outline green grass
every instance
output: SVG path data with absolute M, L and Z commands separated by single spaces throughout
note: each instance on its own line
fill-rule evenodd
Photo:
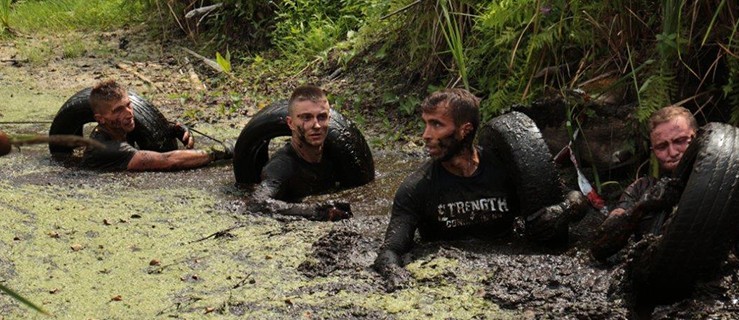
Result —
M 15 3 L 12 7 L 8 18 L 10 27 L 23 33 L 31 33 L 76 30 L 110 30 L 122 27 L 127 24 L 142 21 L 144 16 L 139 1 L 119 0 L 32 0 Z
M 26 42 L 24 41 L 17 44 L 18 48 L 19 56 L 28 60 L 28 62 L 34 65 L 39 65 L 47 63 L 51 58 L 54 54 L 53 50 L 51 46 L 48 42 Z

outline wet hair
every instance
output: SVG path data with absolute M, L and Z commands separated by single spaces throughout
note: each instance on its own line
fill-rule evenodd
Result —
M 122 86 L 118 84 L 115 80 L 109 79 L 100 82 L 93 86 L 88 100 L 93 111 L 93 113 L 98 114 L 102 111 L 101 109 L 104 105 L 105 102 L 116 101 L 122 99 L 127 94 L 127 90 Z
M 426 97 L 420 106 L 423 113 L 432 112 L 442 106 L 448 106 L 453 120 L 456 126 L 461 126 L 465 123 L 469 122 L 473 127 L 471 132 L 465 137 L 463 141 L 471 145 L 479 126 L 480 120 L 479 104 L 480 99 L 465 89 L 457 88 L 439 90 Z
M 659 124 L 665 123 L 674 119 L 679 116 L 683 116 L 688 120 L 690 127 L 694 130 L 698 129 L 697 121 L 691 112 L 687 109 L 683 107 L 675 105 L 671 105 L 660 109 L 653 113 L 649 119 L 649 127 L 650 131 L 654 130 Z
M 288 114 L 292 115 L 295 103 L 299 102 L 306 101 L 318 102 L 326 99 L 326 95 L 324 91 L 319 87 L 312 85 L 306 85 L 298 87 L 294 90 L 288 102 Z

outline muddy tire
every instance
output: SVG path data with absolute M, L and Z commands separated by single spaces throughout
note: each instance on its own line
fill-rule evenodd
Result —
M 263 109 L 252 118 L 242 130 L 235 145 L 233 164 L 234 173 L 237 184 L 250 184 L 260 182 L 261 171 L 268 161 L 268 146 L 271 139 L 282 136 L 290 136 L 291 133 L 286 123 L 287 111 L 287 101 L 279 101 Z M 349 188 L 366 184 L 374 179 L 374 163 L 370 149 L 362 134 L 354 124 L 337 111 L 331 109 L 329 129 L 324 148 L 325 152 L 324 156 L 328 156 L 337 167 L 339 174 L 341 186 Z
M 139 149 L 164 152 L 178 149 L 177 141 L 172 135 L 169 128 L 169 124 L 166 119 L 157 108 L 134 92 L 129 91 L 128 94 L 134 111 L 135 129 L 128 136 L 129 141 L 137 144 Z M 87 88 L 78 92 L 66 101 L 55 116 L 48 135 L 83 135 L 83 125 L 95 121 L 88 99 L 92 88 Z M 58 145 L 49 145 L 50 152 L 54 154 L 70 154 L 74 148 Z
M 664 224 L 659 237 L 646 248 L 642 253 L 637 255 L 631 265 L 633 285 L 638 301 L 644 303 L 666 303 L 687 295 L 698 280 L 706 279 L 714 275 L 726 257 L 739 231 L 739 129 L 726 124 L 710 123 L 699 130 L 698 136 L 686 151 L 676 172 L 677 176 L 685 181 L 685 187 L 676 209 Z
M 492 119 L 482 127 L 478 139 L 478 144 L 498 155 L 509 171 L 514 181 L 519 199 L 522 217 L 525 217 L 544 207 L 561 202 L 563 198 L 558 175 L 550 152 L 536 124 L 527 116 L 519 112 L 511 112 Z M 566 236 L 567 230 L 562 231 L 561 236 Z

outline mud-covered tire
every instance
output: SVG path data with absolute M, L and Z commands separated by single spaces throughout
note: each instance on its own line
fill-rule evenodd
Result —
M 630 266 L 634 288 L 638 301 L 649 303 L 665 303 L 684 296 L 689 293 L 696 282 L 714 275 L 726 257 L 739 231 L 739 129 L 726 124 L 710 123 L 700 129 L 697 137 L 686 151 L 676 173 L 677 177 L 685 180 L 685 187 L 677 207 L 661 229 L 660 236 L 641 253 L 637 255 Z
M 563 198 L 559 177 L 550 152 L 536 124 L 527 116 L 522 113 L 515 111 L 496 117 L 481 127 L 478 142 L 481 147 L 491 150 L 501 158 L 514 181 L 521 208 L 521 215 L 525 217 L 544 207 L 561 202 Z
M 130 91 L 128 93 L 134 111 L 135 129 L 128 136 L 129 142 L 135 142 L 139 149 L 164 152 L 178 149 L 177 141 L 171 134 L 167 120 L 157 108 L 134 92 Z M 67 100 L 56 114 L 49 131 L 49 135 L 74 135 L 83 136 L 83 125 L 95 121 L 89 102 L 91 88 L 87 88 L 78 92 Z M 52 154 L 67 154 L 72 152 L 74 148 L 58 145 L 49 145 L 49 149 Z
M 268 161 L 268 146 L 271 139 L 282 136 L 290 136 L 291 132 L 285 120 L 288 114 L 287 101 L 279 101 L 264 108 L 253 117 L 242 130 L 235 145 L 233 164 L 234 173 L 237 184 L 250 184 L 260 182 L 261 171 Z M 328 134 L 324 147 L 324 156 L 328 156 L 336 166 L 341 186 L 349 188 L 362 185 L 374 180 L 374 163 L 370 149 L 362 134 L 354 124 L 340 113 L 331 108 Z

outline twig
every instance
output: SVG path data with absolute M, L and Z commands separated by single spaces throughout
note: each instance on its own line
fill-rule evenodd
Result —
M 53 123 L 53 121 L 0 121 L 0 124 L 44 124 Z
M 206 65 L 219 72 L 224 73 L 225 73 L 225 70 L 215 61 L 199 54 L 187 48 L 181 47 L 183 50 L 192 55 L 202 60 Z
M 417 5 L 423 1 L 421 0 L 416 0 L 416 1 L 405 6 L 397 10 L 386 15 L 381 17 L 380 20 L 384 20 L 384 19 L 388 18 L 397 14 L 405 11 L 416 5 Z
M 205 237 L 189 242 L 191 244 L 197 242 L 203 241 L 211 238 L 215 238 L 220 237 L 225 235 L 230 231 L 240 228 L 245 227 L 245 225 L 236 225 L 226 229 L 218 231 Z
M 1 59 L 0 62 L 5 63 L 11 63 L 15 64 L 20 63 L 25 63 L 29 61 L 28 59 Z
M 97 148 L 105 148 L 105 145 L 98 141 L 74 135 L 56 135 L 44 136 L 38 135 L 40 136 L 31 136 L 11 137 L 10 140 L 11 145 L 18 147 L 23 145 L 42 144 L 46 143 L 54 145 L 58 145 L 70 147 L 74 147 L 83 146 Z
M 190 11 L 185 14 L 185 18 L 189 19 L 195 16 L 207 14 L 223 5 L 222 3 L 212 5 L 198 8 Z
M 122 70 L 130 73 L 137 77 L 143 81 L 149 84 L 160 92 L 164 92 L 165 91 L 155 84 L 152 80 L 145 76 L 140 73 L 129 66 L 122 63 L 117 63 L 116 67 Z
M 199 77 L 190 63 L 188 58 L 185 58 L 189 78 L 194 90 L 199 91 L 203 91 L 207 89 L 207 87 L 200 81 Z

